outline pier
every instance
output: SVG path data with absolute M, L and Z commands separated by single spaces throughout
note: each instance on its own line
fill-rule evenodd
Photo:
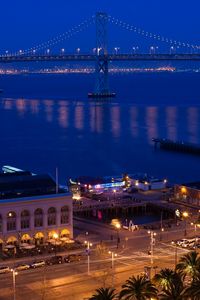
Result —
M 189 153 L 197 155 L 200 155 L 200 145 L 197 145 L 181 141 L 173 141 L 168 139 L 160 138 L 152 138 L 153 143 L 154 141 L 155 148 L 165 149 L 166 150 L 180 152 Z

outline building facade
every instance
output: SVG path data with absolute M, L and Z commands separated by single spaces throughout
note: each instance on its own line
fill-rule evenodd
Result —
M 53 194 L 9 199 L 0 199 L 0 249 L 9 244 L 17 244 L 23 243 L 42 244 L 51 239 L 56 235 L 58 239 L 63 237 L 73 239 L 73 218 L 72 197 L 67 193 L 59 193 L 57 194 Z
M 180 202 L 186 203 L 190 205 L 200 207 L 200 182 L 191 182 L 193 183 L 189 183 L 180 185 L 175 185 L 174 190 L 174 196 L 175 200 L 182 201 Z

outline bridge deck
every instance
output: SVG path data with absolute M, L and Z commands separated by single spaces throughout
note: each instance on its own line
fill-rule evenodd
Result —
M 98 55 L 98 59 L 102 60 L 113 61 L 200 61 L 200 54 L 109 54 L 107 55 Z M 0 63 L 24 62 L 52 61 L 93 61 L 93 62 L 97 60 L 97 56 L 90 54 L 80 54 L 58 55 L 54 54 L 52 55 L 24 55 L 0 56 Z

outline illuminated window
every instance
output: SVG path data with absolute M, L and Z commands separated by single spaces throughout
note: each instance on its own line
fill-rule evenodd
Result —
M 69 210 L 68 206 L 65 206 L 61 208 L 61 224 L 68 224 L 69 222 Z
M 30 214 L 28 210 L 25 210 L 21 212 L 21 229 L 25 229 L 30 227 Z
M 34 226 L 37 227 L 42 227 L 43 225 L 43 210 L 39 208 L 35 210 L 34 215 Z
M 16 230 L 16 213 L 14 212 L 9 212 L 7 215 L 7 231 L 11 231 Z
M 56 209 L 54 207 L 50 207 L 48 210 L 48 226 L 55 225 L 56 225 Z

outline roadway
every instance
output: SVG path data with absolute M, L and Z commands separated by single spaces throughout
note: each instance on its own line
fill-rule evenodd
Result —
M 79 239 L 85 240 L 85 230 L 88 230 L 89 233 L 87 237 L 93 244 L 90 260 L 90 266 L 91 274 L 87 275 L 87 258 L 86 254 L 80 262 L 50 266 L 39 269 L 33 269 L 19 272 L 16 278 L 16 288 L 17 300 L 25 299 L 34 300 L 46 299 L 49 300 L 82 300 L 91 296 L 96 288 L 106 285 L 111 285 L 114 279 L 114 285 L 117 289 L 133 274 L 138 274 L 144 271 L 144 266 L 151 266 L 150 257 L 148 254 L 150 238 L 145 230 L 130 232 L 126 230 L 121 230 L 120 235 L 120 246 L 117 250 L 115 232 L 106 225 L 98 224 L 87 224 L 79 220 L 75 221 L 76 234 Z M 154 252 L 154 267 L 159 267 L 154 269 L 155 272 L 164 267 L 174 267 L 176 248 L 169 242 L 173 239 L 183 237 L 184 233 L 184 223 L 177 228 L 175 226 L 161 234 L 158 230 L 157 232 L 156 241 Z M 0 300 L 12 300 L 12 278 L 11 274 L 0 275 L 0 285 L 1 289 Z M 114 261 L 115 273 L 112 272 L 111 263 L 111 259 L 108 253 L 108 249 L 113 251 L 118 254 Z M 104 239 L 106 247 L 103 253 L 98 252 L 95 248 L 96 243 Z M 178 257 L 189 250 L 183 249 L 178 249 Z M 194 235 L 194 231 L 188 228 L 188 235 Z M 114 240 L 110 241 L 110 234 L 113 234 Z M 84 230 L 79 229 L 84 227 Z
M 4 55 L 0 56 L 0 63 L 9 63 L 28 62 L 53 61 L 51 62 L 73 61 L 77 62 L 92 61 L 96 61 L 97 59 L 103 61 L 200 61 L 200 54 L 113 54 L 101 55 L 97 56 L 93 54 L 70 54 L 62 55 L 58 54 L 38 55 L 40 54 L 34 55 L 28 55 L 23 54 L 19 55 L 14 55 L 10 56 L 8 55 Z
M 87 258 L 83 259 L 80 263 L 74 263 L 50 266 L 39 269 L 33 269 L 25 271 L 21 271 L 16 277 L 16 289 L 17 299 L 22 299 L 37 300 L 41 299 L 56 300 L 66 299 L 71 300 L 81 300 L 90 296 L 96 288 L 105 285 L 111 285 L 113 273 L 111 267 L 111 260 L 107 255 L 100 258 L 93 254 L 91 256 L 91 275 L 88 276 L 87 271 Z M 133 252 L 127 248 L 128 249 L 118 251 L 118 256 L 115 260 L 115 265 L 114 286 L 119 289 L 122 283 L 133 274 L 138 274 L 144 271 L 144 266 L 150 265 L 150 258 L 146 251 L 137 251 Z M 173 247 L 164 243 L 156 247 L 154 259 L 154 266 L 162 267 L 167 266 L 173 266 L 174 260 Z M 12 274 L 5 274 L 0 276 L 1 293 L 0 298 L 2 300 L 12 300 Z M 180 249 L 178 254 L 183 254 L 187 250 Z M 45 292 L 46 298 L 41 298 Z

